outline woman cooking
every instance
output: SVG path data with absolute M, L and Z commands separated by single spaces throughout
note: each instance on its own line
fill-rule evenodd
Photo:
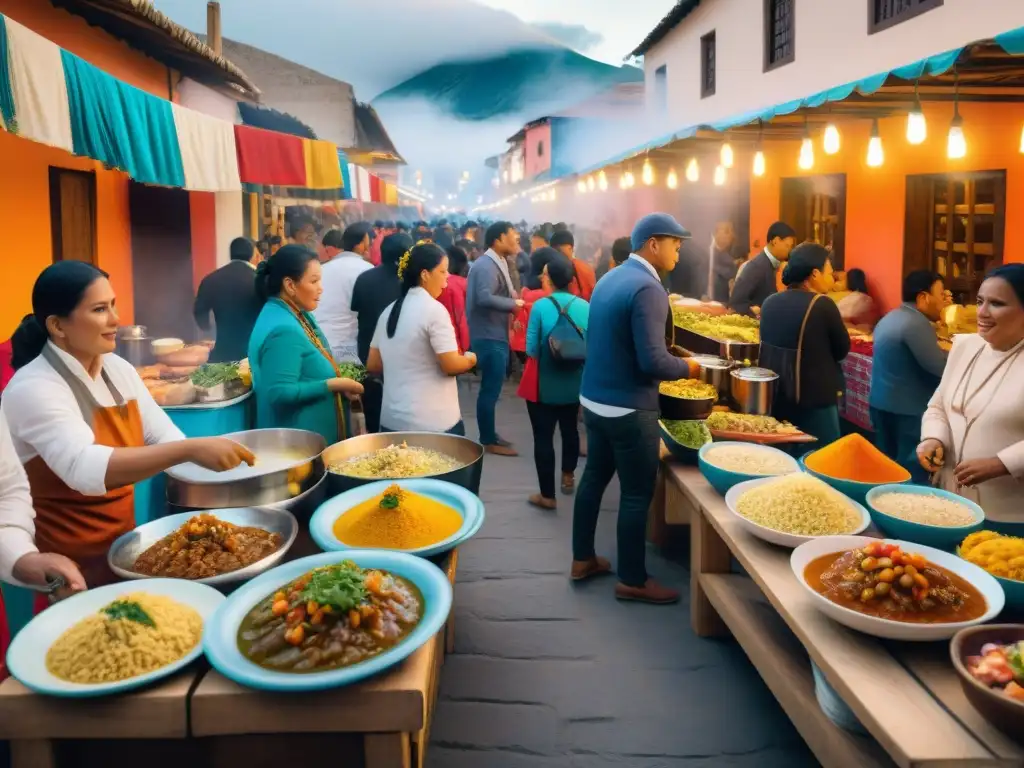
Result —
M 2 395 L 2 413 L 10 429 L 14 448 L 27 473 L 35 514 L 35 541 L 40 551 L 63 555 L 76 562 L 90 587 L 114 580 L 105 562 L 108 547 L 119 536 L 135 528 L 133 485 L 180 463 L 193 462 L 211 470 L 227 470 L 255 459 L 246 448 L 223 438 L 187 440 L 154 401 L 133 366 L 114 354 L 118 318 L 114 293 L 105 273 L 86 262 L 61 261 L 42 271 L 32 291 L 33 314 L 24 321 L 13 336 L 14 377 Z M 31 512 L 23 507 L 15 523 L 5 519 L 4 526 L 32 530 Z
M 1024 264 L 1008 264 L 991 271 L 978 291 L 978 335 L 955 335 L 945 372 L 922 420 L 922 442 L 916 451 L 924 469 L 937 473 L 940 485 L 982 505 L 988 520 L 997 523 L 1018 523 L 1017 529 L 1006 530 L 1019 536 L 1024 528 L 1024 515 L 1020 507 L 1021 480 L 1024 476 L 1024 391 L 1019 384 L 1024 375 Z

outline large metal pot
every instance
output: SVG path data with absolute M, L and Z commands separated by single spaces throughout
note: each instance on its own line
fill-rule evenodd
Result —
M 190 509 L 217 509 L 279 505 L 288 508 L 314 492 L 325 475 L 324 461 L 321 456 L 327 442 L 320 434 L 298 429 L 259 429 L 223 435 L 249 448 L 258 457 L 255 467 L 242 467 L 222 473 L 211 472 L 193 464 L 183 464 L 167 470 L 167 500 L 172 506 Z M 260 471 L 259 456 L 279 454 L 283 451 L 295 452 L 296 462 L 285 465 L 275 461 L 264 473 Z
M 734 369 L 730 372 L 731 382 L 731 396 L 741 413 L 756 415 L 770 415 L 772 407 L 774 394 L 779 376 L 771 370 L 764 368 L 747 367 Z
M 759 343 L 753 343 L 725 340 L 720 340 L 718 353 L 721 357 L 735 362 L 739 364 L 749 365 L 758 363 L 760 346 Z
M 712 355 L 696 355 L 692 358 L 700 367 L 699 379 L 718 388 L 720 399 L 725 399 L 729 397 L 731 384 L 729 374 L 730 370 L 735 366 L 735 362 L 725 358 Z
M 405 443 L 409 446 L 434 450 L 464 462 L 464 466 L 446 473 L 426 476 L 433 479 L 451 482 L 479 495 L 484 449 L 482 445 L 465 437 L 438 433 L 416 432 L 396 432 L 364 435 L 348 439 L 330 446 L 323 453 L 322 459 L 325 466 L 329 467 L 334 464 L 393 445 Z M 384 478 L 364 478 L 345 475 L 327 470 L 327 495 L 331 497 L 365 484 L 378 481 Z
M 139 325 L 119 327 L 117 334 L 116 350 L 119 356 L 125 359 L 132 365 L 137 368 L 149 365 L 152 359 L 151 346 L 151 341 L 147 333 L 147 327 Z

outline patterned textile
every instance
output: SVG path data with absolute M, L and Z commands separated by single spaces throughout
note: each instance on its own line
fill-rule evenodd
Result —
M 846 385 L 845 392 L 840 404 L 840 416 L 861 428 L 869 431 L 873 429 L 870 418 L 869 403 L 873 358 L 864 354 L 852 353 L 842 362 L 842 367 Z

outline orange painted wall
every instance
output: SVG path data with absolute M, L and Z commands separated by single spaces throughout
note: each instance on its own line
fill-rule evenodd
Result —
M 1020 152 L 1024 105 L 964 103 L 960 107 L 969 152 L 963 160 L 946 159 L 946 138 L 952 113 L 952 104 L 926 105 L 925 112 L 928 123 L 928 139 L 918 147 L 908 144 L 905 138 L 905 117 L 879 121 L 885 157 L 883 167 L 869 168 L 865 160 L 870 133 L 870 121 L 838 122 L 842 140 L 841 152 L 831 157 L 824 155 L 819 136 L 815 136 L 815 166 L 811 172 L 800 171 L 797 165 L 799 142 L 768 142 L 765 149 L 767 168 L 765 177 L 751 179 L 751 237 L 763 239 L 769 225 L 779 217 L 781 177 L 796 177 L 835 173 L 846 173 L 846 268 L 859 267 L 867 273 L 870 289 L 887 311 L 899 303 L 903 270 L 903 240 L 907 175 L 1005 169 L 1007 176 L 1004 262 L 1024 262 L 1024 229 L 1014 213 L 1024 207 L 1024 156 Z M 740 167 L 750 168 L 750 156 L 744 155 L 738 161 Z

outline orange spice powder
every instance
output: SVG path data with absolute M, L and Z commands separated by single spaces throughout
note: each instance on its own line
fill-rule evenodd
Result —
M 855 433 L 844 437 L 808 455 L 804 462 L 808 468 L 823 475 L 834 478 L 859 482 L 880 484 L 905 482 L 910 479 L 910 473 L 903 467 L 889 458 L 861 435 Z

